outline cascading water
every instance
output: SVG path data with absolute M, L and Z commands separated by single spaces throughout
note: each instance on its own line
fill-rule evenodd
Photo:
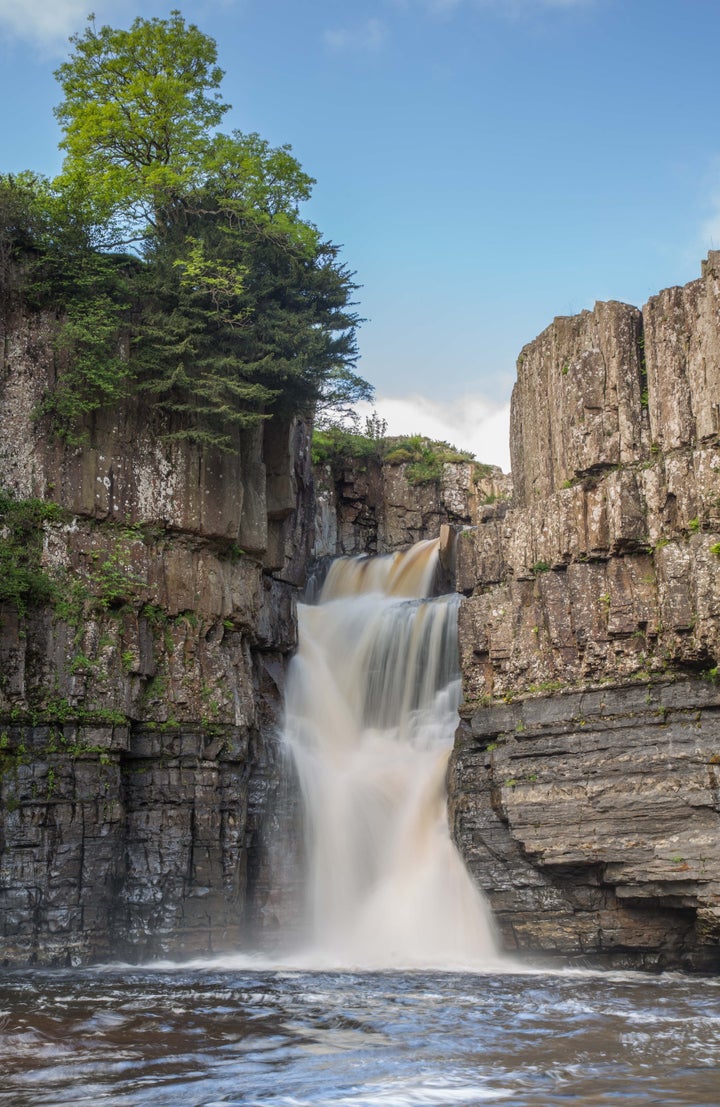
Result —
M 299 608 L 299 650 L 291 668 L 286 703 L 286 734 L 300 777 L 307 826 L 308 908 L 311 945 L 323 964 L 369 968 L 490 966 L 498 961 L 488 913 L 450 838 L 446 813 L 445 772 L 456 724 L 460 690 L 457 654 L 457 597 L 426 599 L 437 564 L 439 542 L 419 543 L 406 553 L 369 559 L 339 559 L 332 566 L 317 605 Z

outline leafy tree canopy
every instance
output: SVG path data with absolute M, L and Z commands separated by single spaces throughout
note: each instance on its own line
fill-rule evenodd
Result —
M 54 111 L 65 132 L 60 145 L 66 154 L 60 186 L 82 191 L 93 200 L 100 218 L 117 215 L 156 226 L 175 197 L 200 183 L 213 147 L 213 132 L 228 109 L 217 91 L 224 73 L 217 65 L 216 43 L 192 24 L 187 26 L 176 9 L 168 20 L 136 18 L 129 31 L 97 26 L 92 15 L 84 34 L 71 37 L 75 53 L 55 71 L 65 97 Z
M 174 11 L 168 20 L 137 18 L 128 31 L 96 26 L 92 16 L 83 34 L 72 37 L 73 54 L 56 72 L 64 97 L 55 112 L 63 127 L 64 166 L 54 183 L 31 174 L 0 178 L 0 270 L 17 272 L 21 254 L 25 298 L 35 305 L 51 304 L 66 314 L 58 345 L 58 383 L 44 405 L 66 431 L 95 408 L 115 401 L 128 391 L 141 393 L 168 417 L 169 435 L 232 449 L 237 430 L 279 412 L 308 414 L 329 407 L 339 411 L 373 391 L 355 371 L 357 316 L 352 309 L 353 276 L 339 260 L 339 250 L 299 213 L 314 184 L 285 145 L 274 149 L 258 135 L 216 130 L 229 107 L 221 98 L 216 43 Z

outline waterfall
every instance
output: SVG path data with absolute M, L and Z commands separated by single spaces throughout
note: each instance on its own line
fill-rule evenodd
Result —
M 460 684 L 457 650 L 457 596 L 427 599 L 436 567 L 439 541 L 420 542 L 407 552 L 386 557 L 341 559 L 332 564 L 317 605 L 302 605 L 299 610 L 299 649 L 291 667 L 286 703 L 286 735 L 298 772 L 303 797 L 307 840 L 307 908 L 310 943 L 324 963 L 346 967 L 384 968 L 485 966 L 498 961 L 488 912 L 451 840 L 447 822 L 445 776 L 457 718 Z

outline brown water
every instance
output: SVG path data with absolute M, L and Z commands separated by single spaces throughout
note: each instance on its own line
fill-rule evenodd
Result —
M 673 976 L 548 974 L 356 973 L 314 973 L 242 969 L 210 963 L 192 968 L 90 970 L 7 974 L 0 988 L 0 1105 L 90 1104 L 217 1105 L 400 1107 L 423 1105 L 508 1103 L 516 1107 L 563 1105 L 720 1105 L 720 981 Z
M 457 596 L 427 599 L 438 558 L 438 540 L 418 543 L 408 551 L 384 557 L 339 559 L 332 566 L 318 604 L 298 608 L 299 648 L 291 667 L 285 706 L 285 736 L 294 758 L 301 787 L 307 837 L 305 966 L 341 969 L 485 969 L 502 967 L 487 906 L 471 880 L 449 834 L 445 776 L 458 718 L 460 683 L 457 640 Z

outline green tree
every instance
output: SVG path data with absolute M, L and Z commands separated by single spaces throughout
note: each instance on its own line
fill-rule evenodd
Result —
M 99 251 L 95 244 L 95 229 L 84 207 L 73 202 L 67 194 L 57 191 L 45 178 L 31 173 L 0 176 L 0 306 L 6 314 L 21 303 L 27 308 L 51 308 L 61 319 L 55 342 L 57 376 L 54 388 L 46 395 L 40 410 L 52 416 L 63 437 L 73 439 L 75 426 L 88 413 L 118 400 L 125 393 L 134 368 L 128 363 L 124 327 L 132 299 L 131 284 L 139 263 L 137 259 Z
M 352 275 L 338 260 L 338 248 L 319 241 L 313 227 L 311 236 L 288 232 L 265 212 L 208 190 L 188 198 L 184 220 L 156 243 L 150 256 L 142 326 L 138 329 L 134 357 L 140 368 L 139 388 L 153 398 L 157 406 L 180 417 L 173 434 L 219 445 L 232 444 L 232 430 L 279 412 L 312 415 L 320 403 L 346 404 L 372 391 L 354 372 L 356 315 L 351 311 Z
M 242 428 L 277 414 L 346 410 L 356 399 L 372 397 L 371 387 L 357 374 L 353 275 L 339 260 L 339 250 L 299 213 L 314 184 L 287 146 L 273 148 L 257 134 L 220 133 L 216 130 L 228 107 L 220 98 L 216 44 L 174 11 L 169 19 L 136 19 L 128 31 L 90 25 L 72 40 L 74 53 L 56 72 L 65 97 L 55 112 L 64 128 L 65 161 L 61 175 L 51 184 L 35 177 L 0 188 L 0 224 L 5 204 L 5 239 L 0 225 L 0 264 L 6 253 L 12 267 L 23 252 L 25 296 L 37 306 L 52 305 L 64 319 L 57 345 L 58 379 L 44 406 L 65 436 L 76 438 L 75 428 L 95 409 L 137 391 L 167 416 L 167 435 L 232 449 Z M 133 255 L 113 251 L 131 246 Z
M 44 182 L 34 174 L 28 172 L 17 175 L 0 174 L 0 305 L 5 313 L 13 306 L 24 283 L 24 271 L 27 266 L 27 260 L 42 235 L 44 220 L 40 195 Z
M 198 185 L 213 155 L 213 131 L 229 108 L 217 91 L 224 73 L 217 65 L 217 44 L 193 24 L 187 25 L 176 9 L 167 20 L 137 18 L 128 31 L 96 26 L 92 15 L 83 35 L 73 35 L 74 54 L 55 71 L 65 97 L 54 111 L 65 132 L 60 145 L 66 154 L 59 187 L 91 198 L 99 222 L 111 221 L 111 239 L 123 235 L 128 242 L 143 235 L 146 223 L 158 230 L 179 196 Z

